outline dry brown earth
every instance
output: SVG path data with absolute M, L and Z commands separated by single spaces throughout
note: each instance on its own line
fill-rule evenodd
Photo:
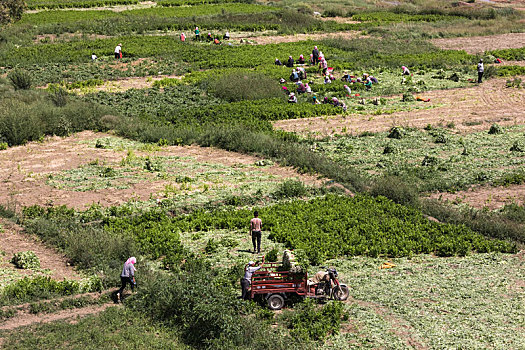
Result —
M 457 130 L 464 133 L 488 129 L 490 125 L 497 122 L 502 125 L 512 125 L 525 123 L 525 89 L 505 88 L 505 79 L 492 79 L 481 84 L 466 88 L 430 91 L 421 93 L 421 97 L 430 98 L 429 105 L 435 108 L 405 112 L 401 112 L 385 115 L 356 115 L 308 118 L 276 121 L 273 126 L 280 129 L 306 134 L 314 133 L 319 136 L 325 136 L 345 131 L 350 134 L 358 134 L 365 131 L 376 132 L 386 131 L 395 125 L 420 128 L 430 124 L 434 125 L 454 123 Z M 415 102 L 423 104 L 425 102 Z
M 520 48 L 525 47 L 525 33 L 507 33 L 509 34 L 504 34 L 488 36 L 466 37 L 433 39 L 431 42 L 438 47 L 443 49 L 460 50 L 464 50 L 470 54 L 482 53 L 482 52 L 490 50 L 514 48 Z
M 16 269 L 13 264 L 7 262 L 15 253 L 23 251 L 32 251 L 37 255 L 40 260 L 41 268 L 50 270 L 50 277 L 57 280 L 70 279 L 79 279 L 80 277 L 68 263 L 66 258 L 55 250 L 45 245 L 35 238 L 22 233 L 22 228 L 15 224 L 5 219 L 0 219 L 0 224 L 3 228 L 3 232 L 0 233 L 0 249 L 5 252 L 6 261 L 0 261 L 0 267 L 6 269 L 12 269 L 23 275 L 30 275 L 34 273 L 29 270 Z
M 76 208 L 84 208 L 94 203 L 105 206 L 121 204 L 131 199 L 147 200 L 150 196 L 163 190 L 168 181 L 156 179 L 150 181 L 133 184 L 129 189 L 109 189 L 80 192 L 59 189 L 46 185 L 46 179 L 47 175 L 61 171 L 75 168 L 95 160 L 109 164 L 119 162 L 126 156 L 127 150 L 97 149 L 89 146 L 84 142 L 110 136 L 110 135 L 85 131 L 66 138 L 52 137 L 41 143 L 34 142 L 24 146 L 14 147 L 0 152 L 0 182 L 5 190 L 0 192 L 0 203 L 16 203 L 18 207 L 36 204 L 41 205 L 65 205 Z M 246 165 L 254 164 L 259 158 L 214 148 L 206 148 L 195 146 L 173 146 L 164 148 L 154 154 L 161 156 L 191 156 L 198 162 L 216 163 L 228 166 L 241 164 Z M 263 172 L 273 175 L 280 179 L 293 178 L 298 178 L 305 183 L 313 185 L 319 185 L 323 182 L 316 177 L 307 175 L 300 175 L 293 168 L 274 165 L 258 168 Z M 145 156 L 151 153 L 137 151 L 136 156 Z M 243 171 L 252 171 L 254 168 L 239 168 Z
M 436 193 L 431 195 L 430 197 L 457 204 L 467 204 L 472 207 L 481 209 L 485 207 L 491 210 L 501 208 L 506 204 L 515 203 L 521 205 L 525 204 L 525 185 L 513 185 L 506 187 L 474 186 L 468 190 L 454 193 Z

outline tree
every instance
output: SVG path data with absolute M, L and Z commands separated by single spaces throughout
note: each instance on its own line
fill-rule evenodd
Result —
M 23 12 L 25 8 L 25 0 L 2 0 L 0 3 L 0 25 L 4 25 L 18 20 L 22 17 Z

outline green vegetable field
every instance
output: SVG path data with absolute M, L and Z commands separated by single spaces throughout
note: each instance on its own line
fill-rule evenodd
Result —
M 525 83 L 524 10 L 520 1 L 487 1 L 279 0 L 11 0 L 0 3 L 0 282 L 0 348 L 5 349 L 258 349 L 262 350 L 365 349 L 525 349 L 522 333 L 525 316 Z M 310 280 L 322 270 L 340 283 Z M 251 278 L 246 264 L 263 265 Z M 260 279 L 270 263 L 277 263 L 276 270 Z M 261 245 L 257 248 L 258 222 L 261 218 Z M 240 291 L 251 287 L 244 301 Z

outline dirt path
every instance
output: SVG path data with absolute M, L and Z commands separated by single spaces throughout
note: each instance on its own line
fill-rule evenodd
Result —
M 483 53 L 481 52 L 498 49 L 517 48 L 525 47 L 525 33 L 510 33 L 508 34 L 504 34 L 487 36 L 469 37 L 448 38 L 436 39 L 431 40 L 432 43 L 438 47 L 443 49 L 460 50 L 464 50 L 470 54 Z
M 116 12 L 121 12 L 129 10 L 150 8 L 155 6 L 158 4 L 153 1 L 143 1 L 136 4 L 125 5 L 105 6 L 97 7 L 75 8 L 62 8 L 52 9 L 51 11 L 59 10 L 68 11 L 100 11 L 104 10 Z M 41 12 L 49 10 L 46 9 L 37 9 L 33 10 L 28 10 L 23 12 L 28 14 Z
M 50 277 L 57 280 L 70 279 L 80 279 L 80 277 L 68 263 L 66 258 L 55 250 L 45 245 L 35 238 L 23 233 L 21 227 L 5 219 L 0 219 L 0 224 L 3 228 L 3 233 L 0 233 L 0 249 L 5 252 L 5 256 L 7 261 L 17 252 L 26 251 L 32 251 L 37 255 L 40 260 L 41 268 L 50 270 Z M 29 270 L 16 269 L 13 264 L 6 262 L 0 263 L 0 267 L 4 269 L 12 269 L 21 274 L 28 275 L 34 273 Z
M 358 134 L 364 131 L 377 132 L 385 131 L 396 125 L 421 128 L 429 124 L 435 125 L 453 123 L 458 131 L 464 133 L 488 129 L 495 122 L 504 125 L 525 124 L 525 89 L 505 88 L 505 79 L 493 79 L 476 86 L 461 89 L 439 90 L 420 93 L 423 97 L 431 99 L 430 105 L 435 108 L 404 112 L 399 112 L 387 115 L 358 115 L 309 118 L 277 121 L 273 124 L 277 128 L 302 134 L 316 133 L 319 137 L 340 133 L 344 130 L 350 134 Z M 414 102 L 423 104 L 425 102 Z
M 66 138 L 52 137 L 41 143 L 35 142 L 22 146 L 10 148 L 0 152 L 0 181 L 6 190 L 0 192 L 0 203 L 17 203 L 19 207 L 33 205 L 66 205 L 70 207 L 82 209 L 94 203 L 98 203 L 103 206 L 118 205 L 126 202 L 131 199 L 148 200 L 150 196 L 160 192 L 172 181 L 157 179 L 150 180 L 133 184 L 128 189 L 105 189 L 82 192 L 59 189 L 46 185 L 47 175 L 61 171 L 76 168 L 97 159 L 101 164 L 112 164 L 119 163 L 127 154 L 126 150 L 99 149 L 87 146 L 86 141 L 111 136 L 107 134 L 88 132 L 82 132 Z M 168 156 L 193 157 L 196 161 L 229 166 L 234 165 L 253 165 L 259 158 L 214 148 L 207 148 L 195 146 L 171 146 L 153 154 L 160 156 Z M 319 185 L 324 181 L 313 176 L 299 174 L 292 168 L 274 165 L 258 168 L 262 172 L 276 176 L 277 179 L 298 178 L 303 182 L 310 185 Z M 135 151 L 136 156 L 147 156 L 153 153 Z M 253 171 L 252 166 L 238 169 L 247 172 Z
M 67 320 L 71 323 L 77 322 L 79 318 L 99 313 L 111 306 L 115 306 L 114 302 L 110 302 L 100 305 L 92 305 L 82 308 L 61 310 L 55 313 L 43 314 L 32 314 L 27 311 L 19 312 L 16 316 L 9 318 L 3 322 L 0 322 L 0 330 L 13 330 L 17 328 L 29 326 L 35 324 L 48 323 L 63 320 Z
M 472 207 L 480 209 L 485 207 L 493 210 L 503 207 L 505 204 L 514 203 L 521 205 L 525 204 L 525 185 L 514 185 L 506 187 L 474 186 L 468 190 L 464 191 L 459 191 L 455 193 L 435 193 L 429 197 L 455 203 L 467 204 Z

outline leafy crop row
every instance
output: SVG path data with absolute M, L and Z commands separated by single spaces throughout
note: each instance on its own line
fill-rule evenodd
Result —
M 81 21 L 94 21 L 111 18 L 113 19 L 131 17 L 151 18 L 156 17 L 181 17 L 206 16 L 218 14 L 255 13 L 274 11 L 275 9 L 270 7 L 259 5 L 234 3 L 226 5 L 208 5 L 184 7 L 155 7 L 143 9 L 134 9 L 120 12 L 116 12 L 108 10 L 68 11 L 49 11 L 27 14 L 21 19 L 20 24 L 43 25 L 53 23 L 59 23 L 63 24 Z
M 27 9 L 31 10 L 40 9 L 48 9 L 71 8 L 86 8 L 106 6 L 139 4 L 139 0 L 27 0 Z
M 358 14 L 353 15 L 351 18 L 356 21 L 367 21 L 390 22 L 426 22 L 445 21 L 453 19 L 452 16 L 437 14 L 412 14 L 400 13 L 386 12 L 366 12 Z
M 434 253 L 441 256 L 464 255 L 472 251 L 485 252 L 491 251 L 514 252 L 516 247 L 512 244 L 496 240 L 490 240 L 462 225 L 441 224 L 429 221 L 419 211 L 396 204 L 383 197 L 374 198 L 360 195 L 351 198 L 332 195 L 309 201 L 295 201 L 260 209 L 260 216 L 263 220 L 265 230 L 271 231 L 270 237 L 276 241 L 285 243 L 289 248 L 304 250 L 313 264 L 322 263 L 325 259 L 343 256 L 365 255 L 370 256 L 391 256 L 396 257 L 424 253 Z M 188 216 L 175 217 L 169 224 L 165 224 L 165 230 L 191 232 L 218 229 L 246 229 L 251 214 L 249 210 L 221 211 L 210 212 L 198 211 Z M 107 226 L 114 230 L 135 230 L 140 231 L 144 224 L 152 219 L 151 213 L 131 221 L 127 219 L 112 219 Z M 157 236 L 150 236 L 150 240 L 158 240 Z

